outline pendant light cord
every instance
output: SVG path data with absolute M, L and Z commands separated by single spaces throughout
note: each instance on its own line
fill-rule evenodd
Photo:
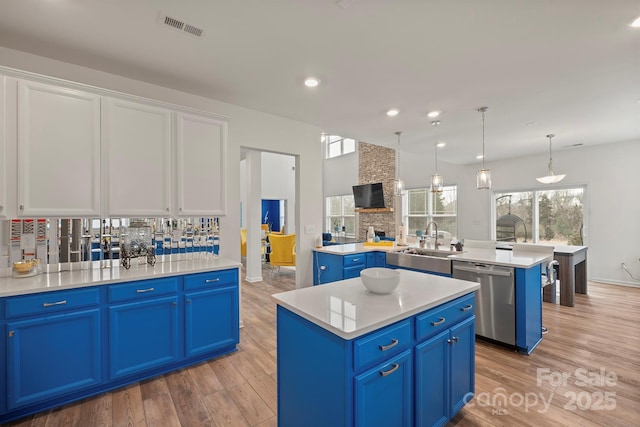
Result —
M 484 164 L 485 166 L 485 110 L 482 110 L 482 125 L 483 123 L 482 129 L 483 127 L 482 136 L 482 169 L 485 169 Z
M 488 108 L 489 107 L 481 107 L 476 110 L 482 113 L 482 168 L 484 171 L 485 167 L 485 113 Z
M 437 156 L 437 150 L 438 138 L 438 134 L 437 129 L 440 123 L 441 122 L 436 120 L 431 123 L 435 128 L 435 173 L 437 176 L 437 163 L 438 165 Z
M 553 175 L 553 168 L 552 149 L 552 138 L 556 135 L 554 134 L 547 134 L 549 135 L 545 135 L 549 138 L 549 144 L 550 158 L 548 166 L 550 176 L 551 175 Z
M 398 137 L 397 141 L 396 158 L 396 180 L 399 179 L 399 175 L 400 157 L 400 136 L 401 136 L 403 132 L 401 131 L 396 131 L 395 133 Z

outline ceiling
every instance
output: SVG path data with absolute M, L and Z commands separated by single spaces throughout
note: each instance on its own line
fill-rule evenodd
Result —
M 438 139 L 448 144 L 439 151 L 439 159 L 458 164 L 475 164 L 482 147 L 482 117 L 476 108 L 487 105 L 485 136 L 487 161 L 549 152 L 547 134 L 554 133 L 554 151 L 640 139 L 640 29 L 629 26 L 640 14 L 640 0 L 332 0 L 82 0 L 4 0 L 0 17 L 0 45 L 282 116 L 321 127 L 323 131 L 375 144 L 396 147 L 396 131 L 403 131 L 401 146 L 403 151 L 432 154 L 436 137 L 427 112 L 440 109 Z M 200 38 L 158 23 L 163 13 L 205 30 Z M 314 90 L 304 87 L 303 80 L 312 74 L 322 81 Z M 392 107 L 401 111 L 395 118 L 384 113 Z

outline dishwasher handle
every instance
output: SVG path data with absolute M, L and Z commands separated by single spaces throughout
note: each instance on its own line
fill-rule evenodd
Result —
M 474 267 L 469 266 L 459 265 L 455 264 L 457 265 L 453 265 L 453 270 L 457 270 L 461 271 L 470 272 L 478 274 L 497 276 L 510 277 L 514 274 L 512 269 L 499 270 L 497 269 L 491 269 L 480 266 L 472 266 Z

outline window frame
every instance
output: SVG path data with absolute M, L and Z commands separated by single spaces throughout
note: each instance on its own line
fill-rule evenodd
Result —
M 340 227 L 345 230 L 344 233 L 344 237 L 351 238 L 356 238 L 356 223 L 355 207 L 352 213 L 345 213 L 345 207 L 344 198 L 351 198 L 353 207 L 356 204 L 353 200 L 353 194 L 343 194 L 341 195 L 325 196 L 325 231 L 333 234 L 336 232 L 331 229 L 332 218 L 340 218 Z M 340 197 L 340 215 L 331 215 L 331 198 Z M 349 234 L 347 233 L 345 225 L 345 218 L 353 218 L 354 228 L 354 234 Z M 342 229 L 339 233 L 343 233 Z
M 431 192 L 429 187 L 410 188 L 402 195 L 402 221 L 406 228 L 408 227 L 410 217 L 417 218 L 424 218 L 427 224 L 431 221 L 438 223 L 438 218 L 455 218 L 456 223 L 455 232 L 451 234 L 453 238 L 457 238 L 459 225 L 458 216 L 458 188 L 457 184 L 443 186 L 445 191 L 451 191 L 452 188 L 455 192 L 455 213 L 434 213 L 434 193 Z M 409 193 L 416 190 L 421 190 L 425 192 L 427 197 L 426 215 L 409 215 Z M 407 228 L 407 236 L 416 236 L 415 232 L 412 232 Z
M 342 156 L 343 155 L 353 153 L 356 151 L 356 143 L 355 139 L 336 135 L 324 134 L 325 152 L 325 159 L 330 159 Z M 331 147 L 335 144 L 339 144 L 339 150 L 338 154 L 331 155 Z M 352 141 L 350 149 L 345 148 L 345 141 Z
M 540 216 L 539 201 L 540 193 L 544 193 L 550 191 L 557 191 L 582 189 L 582 233 L 583 245 L 586 246 L 588 238 L 588 217 L 587 219 L 588 208 L 587 204 L 588 200 L 588 184 L 577 184 L 573 185 L 538 187 L 531 187 L 512 189 L 508 189 L 492 190 L 491 199 L 491 238 L 495 241 L 497 238 L 497 223 L 496 202 L 498 194 L 503 195 L 507 193 L 517 193 L 532 192 L 532 198 L 535 202 L 532 207 L 532 214 L 533 218 L 530 242 L 534 244 L 546 244 L 547 240 L 540 241 Z

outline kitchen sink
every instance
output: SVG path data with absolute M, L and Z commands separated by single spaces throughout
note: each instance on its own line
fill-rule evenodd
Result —
M 437 257 L 446 258 L 454 253 L 449 250 L 434 249 L 416 248 L 408 248 L 410 249 L 405 249 L 399 252 L 406 254 Z
M 420 248 L 409 248 L 401 251 L 391 252 L 387 252 L 386 257 L 386 262 L 388 265 L 433 273 L 452 275 L 452 262 L 449 256 L 455 254 L 450 251 L 444 250 Z

